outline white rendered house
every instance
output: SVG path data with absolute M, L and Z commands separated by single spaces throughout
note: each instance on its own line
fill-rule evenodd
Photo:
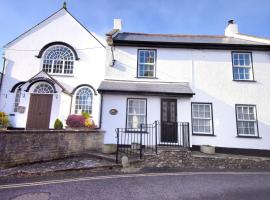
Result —
M 1 89 L 0 104 L 0 110 L 6 112 L 9 116 L 12 128 L 44 129 L 53 128 L 56 117 L 65 122 L 69 114 L 81 114 L 81 112 L 86 112 L 92 115 L 97 126 L 99 122 L 100 97 L 96 90 L 104 76 L 104 71 L 106 51 L 105 47 L 101 38 L 89 31 L 74 18 L 67 10 L 65 6 L 47 18 L 6 45 L 5 46 L 4 56 L 3 77 Z
M 172 134 L 173 127 L 176 122 L 189 122 L 190 147 L 201 145 L 211 145 L 222 148 L 265 150 L 270 150 L 270 106 L 269 102 L 270 96 L 270 54 L 270 40 L 246 35 L 238 33 L 237 24 L 230 20 L 223 36 L 209 35 L 186 35 L 152 34 L 121 32 L 121 21 L 115 21 L 115 29 L 107 34 L 108 52 L 105 79 L 101 84 L 98 90 L 101 94 L 103 99 L 101 120 L 101 128 L 106 131 L 105 138 L 105 143 L 115 143 L 115 128 L 139 128 L 140 123 L 149 124 L 158 121 L 165 129 L 161 129 L 158 137 L 159 143 L 168 141 L 177 143 L 180 139 L 176 133 L 167 138 L 168 134 Z

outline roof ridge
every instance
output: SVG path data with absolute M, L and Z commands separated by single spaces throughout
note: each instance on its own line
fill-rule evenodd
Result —
M 154 36 L 160 36 L 177 37 L 207 37 L 224 38 L 229 38 L 229 37 L 222 35 L 215 35 L 199 34 L 173 34 L 163 33 L 165 34 L 161 33 L 149 33 L 133 32 L 120 32 L 121 35 L 121 33 L 124 34 L 130 34 L 137 35 Z

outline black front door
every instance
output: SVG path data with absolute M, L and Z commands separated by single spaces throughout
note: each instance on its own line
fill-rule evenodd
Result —
M 161 99 L 161 143 L 176 143 L 178 142 L 177 131 L 177 99 Z

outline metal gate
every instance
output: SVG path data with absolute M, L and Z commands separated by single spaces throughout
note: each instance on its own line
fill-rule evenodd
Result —
M 158 148 L 160 146 L 166 146 L 183 147 L 188 148 L 190 147 L 189 134 L 189 122 L 175 122 L 176 131 L 177 135 L 177 140 L 173 141 L 163 141 L 164 134 L 162 137 L 161 130 L 161 124 L 157 121 L 153 122 L 155 123 L 149 124 L 141 124 L 139 128 L 116 128 L 117 147 L 116 158 L 116 162 L 118 162 L 120 158 L 124 155 L 128 156 L 130 158 L 134 158 L 141 159 L 144 153 L 153 153 L 157 154 Z

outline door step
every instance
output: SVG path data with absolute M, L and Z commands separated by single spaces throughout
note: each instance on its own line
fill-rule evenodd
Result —
M 163 151 L 161 150 L 166 151 L 191 151 L 189 150 L 191 149 L 177 146 L 164 146 L 160 145 L 162 146 L 158 146 L 158 152 L 159 150 Z

